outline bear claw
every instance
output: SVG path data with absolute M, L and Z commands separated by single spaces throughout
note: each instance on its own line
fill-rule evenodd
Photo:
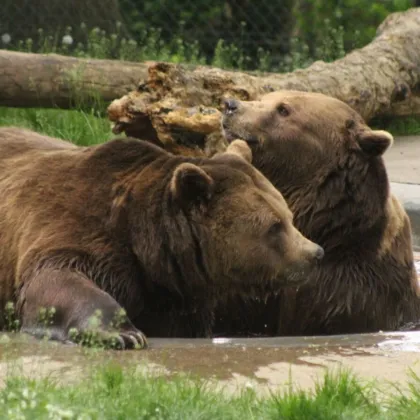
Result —
M 119 333 L 119 341 L 122 341 L 122 345 L 123 345 L 122 349 L 143 349 L 147 348 L 147 340 L 144 334 L 140 332 L 122 332 L 124 333 Z
M 105 348 L 118 350 L 139 349 L 144 349 L 148 347 L 146 337 L 141 331 L 118 331 L 112 332 L 102 330 L 94 332 L 94 335 L 87 331 L 74 333 L 73 331 L 71 338 L 66 341 L 89 346 L 104 346 Z

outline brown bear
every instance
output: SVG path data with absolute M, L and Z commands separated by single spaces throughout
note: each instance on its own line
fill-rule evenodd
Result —
M 106 343 L 116 338 L 119 348 L 145 347 L 145 335 L 191 337 L 211 335 L 214 306 L 233 294 L 250 294 L 250 290 L 267 287 L 273 282 L 287 285 L 300 280 L 295 274 L 324 256 L 322 248 L 303 237 L 293 225 L 292 216 L 282 196 L 249 162 L 252 153 L 244 141 L 234 142 L 226 153 L 210 159 L 175 156 L 147 142 L 130 138 L 119 138 L 100 145 L 81 147 L 23 129 L 0 128 L 0 191 L 2 198 L 0 206 L 0 304 L 13 301 L 24 332 L 60 340 L 74 340 L 92 329 L 89 321 L 96 311 L 100 310 L 99 338 Z M 55 308 L 49 324 L 41 323 L 39 318 L 40 308 Z M 122 307 L 127 315 L 117 330 L 111 327 Z M 80 335 L 70 335 L 75 329 Z
M 326 256 L 311 272 L 305 285 L 299 288 L 283 289 L 279 295 L 262 305 L 257 302 L 243 306 L 243 302 L 238 302 L 249 322 L 244 328 L 260 333 L 287 335 L 302 335 L 356 333 L 398 329 L 406 323 L 420 320 L 419 286 L 413 263 L 412 240 L 410 222 L 404 209 L 391 193 L 382 155 L 394 140 L 388 132 L 371 129 L 357 112 L 341 101 L 322 94 L 293 91 L 281 91 L 268 94 L 255 101 L 226 100 L 222 124 L 227 141 L 239 138 L 245 140 L 252 149 L 253 163 L 275 186 L 283 195 L 294 215 L 294 224 L 304 235 L 324 248 Z M 232 325 L 244 325 L 244 318 L 235 321 L 231 319 L 235 312 L 231 309 L 228 314 L 221 310 L 221 319 L 217 329 L 223 333 L 232 333 Z

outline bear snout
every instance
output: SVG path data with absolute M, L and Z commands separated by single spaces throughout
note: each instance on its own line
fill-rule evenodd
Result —
M 231 98 L 226 98 L 223 102 L 224 107 L 223 112 L 226 115 L 231 115 L 236 112 L 239 106 L 239 102 L 235 99 Z
M 314 254 L 314 258 L 318 260 L 324 259 L 323 258 L 325 254 L 324 250 L 321 246 L 317 246 L 317 248 Z
M 313 243 L 314 242 L 310 242 L 304 246 L 304 251 L 307 261 L 312 262 L 316 260 L 320 260 L 323 259 L 325 253 L 323 248 L 317 244 Z

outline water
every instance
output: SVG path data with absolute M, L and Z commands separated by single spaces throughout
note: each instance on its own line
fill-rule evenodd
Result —
M 217 340 L 203 339 L 190 340 L 186 339 L 150 339 L 150 350 L 121 352 L 115 351 L 97 351 L 80 347 L 40 341 L 24 335 L 9 335 L 10 342 L 0 345 L 0 382 L 17 367 L 19 373 L 31 377 L 38 378 L 48 376 L 59 383 L 72 383 L 83 379 L 88 368 L 95 365 L 101 367 L 104 363 L 112 361 L 137 372 L 144 372 L 150 375 L 171 375 L 182 372 L 204 379 L 224 388 L 225 392 L 234 392 L 244 387 L 252 387 L 259 393 L 264 395 L 271 391 L 289 387 L 290 383 L 304 389 L 313 389 L 315 380 L 321 377 L 327 369 L 336 370 L 343 367 L 352 369 L 359 377 L 368 379 L 375 377 L 383 383 L 387 381 L 404 385 L 409 378 L 408 369 L 418 370 L 417 363 L 420 358 L 420 332 L 361 334 L 324 337 L 283 337 Z

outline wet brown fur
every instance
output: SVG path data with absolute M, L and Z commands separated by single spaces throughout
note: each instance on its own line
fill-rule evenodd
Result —
M 222 310 L 217 329 L 227 335 L 241 325 L 252 333 L 295 335 L 356 333 L 398 329 L 407 322 L 417 322 L 420 316 L 419 288 L 413 262 L 412 242 L 410 222 L 404 209 L 391 193 L 382 155 L 392 143 L 392 136 L 387 132 L 371 130 L 357 113 L 341 101 L 321 94 L 289 91 L 271 93 L 255 102 L 233 102 L 223 119 L 223 125 L 228 139 L 244 138 L 252 148 L 254 165 L 281 191 L 293 213 L 296 226 L 306 236 L 325 248 L 325 258 L 309 275 L 307 285 L 296 289 L 282 290 L 277 297 L 263 303 L 243 304 L 242 300 L 236 304 L 242 311 L 239 319 L 234 320 Z M 242 319 L 250 319 L 247 325 Z
M 2 309 L 7 301 L 14 301 L 24 330 L 40 336 L 45 332 L 38 322 L 38 312 L 41 307 L 55 307 L 56 313 L 49 332 L 54 339 L 67 340 L 70 328 L 85 329 L 89 318 L 97 308 L 102 311 L 104 326 L 108 326 L 116 312 L 123 306 L 129 318 L 120 330 L 125 346 L 141 329 L 146 335 L 195 337 L 211 335 L 214 307 L 232 294 L 247 294 L 255 287 L 268 287 L 273 281 L 288 284 L 294 279 L 287 274 L 294 267 L 300 267 L 315 257 L 320 248 L 305 238 L 293 227 L 291 214 L 279 192 L 249 163 L 249 149 L 241 142 L 234 144 L 230 151 L 212 159 L 175 156 L 147 142 L 130 138 L 116 139 L 102 145 L 83 147 L 18 128 L 0 128 L 0 190 L 2 198 L 0 205 L 0 301 Z M 281 231 L 273 233 L 270 229 L 280 223 Z

